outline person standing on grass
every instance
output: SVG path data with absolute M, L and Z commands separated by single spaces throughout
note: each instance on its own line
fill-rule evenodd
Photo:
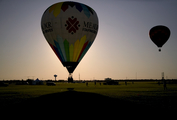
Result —
M 164 81 L 164 85 L 163 83 L 164 89 L 165 90 L 167 90 L 166 83 L 165 79 Z

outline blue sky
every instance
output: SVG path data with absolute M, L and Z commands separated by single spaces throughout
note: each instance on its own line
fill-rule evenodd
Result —
M 116 79 L 135 79 L 137 74 L 137 79 L 157 79 L 161 78 L 161 73 L 164 72 L 166 77 L 170 79 L 173 78 L 177 79 L 177 53 L 176 55 L 177 47 L 177 33 L 177 14 L 176 16 L 177 8 L 177 0 L 76 0 L 76 2 L 80 2 L 86 4 L 94 9 L 97 13 L 99 20 L 99 28 L 97 36 L 93 44 L 76 69 L 73 74 L 74 79 L 79 79 L 79 73 L 81 79 L 85 80 L 102 79 L 109 77 Z M 42 33 L 40 23 L 43 12 L 51 5 L 58 2 L 63 2 L 59 0 L 0 0 L 0 7 L 1 9 L 0 14 L 1 18 L 0 21 L 1 25 L 0 34 L 0 80 L 36 78 L 45 80 L 48 79 L 54 79 L 53 75 L 56 74 L 58 75 L 57 79 L 67 79 L 68 75 L 68 71 L 62 65 L 46 41 Z M 166 25 L 171 31 L 171 35 L 166 44 L 162 47 L 162 51 L 158 53 L 158 49 L 155 44 L 151 41 L 148 34 L 150 29 L 157 25 Z

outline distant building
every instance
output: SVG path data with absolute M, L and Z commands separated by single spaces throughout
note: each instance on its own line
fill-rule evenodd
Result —
M 44 84 L 43 81 L 42 81 L 37 78 L 36 80 L 27 80 L 27 82 L 31 85 L 43 85 Z
M 111 81 L 113 79 L 109 78 L 105 78 L 105 81 Z
M 107 82 L 102 84 L 107 85 L 118 85 L 120 83 L 113 80 L 110 78 L 105 78 L 105 82 Z
M 37 78 L 35 81 L 35 85 L 43 85 L 43 81 L 42 81 Z

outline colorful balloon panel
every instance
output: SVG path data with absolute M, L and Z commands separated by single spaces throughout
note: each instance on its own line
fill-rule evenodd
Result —
M 72 67 L 73 63 L 76 68 L 77 65 L 82 59 L 92 44 L 93 43 L 98 31 L 98 18 L 96 13 L 93 9 L 86 5 L 80 3 L 74 2 L 61 2 L 53 5 L 48 8 L 47 8 L 42 17 L 41 22 L 41 27 L 44 35 L 47 41 L 59 59 L 62 63 L 62 64 L 68 68 Z M 72 72 L 74 71 L 69 71 Z

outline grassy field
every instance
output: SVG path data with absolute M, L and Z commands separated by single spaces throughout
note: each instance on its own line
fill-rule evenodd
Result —
M 58 109 L 63 111 L 67 111 L 71 109 L 73 112 L 77 112 L 74 110 L 77 108 L 81 110 L 81 112 L 87 112 L 91 109 L 97 111 L 105 112 L 107 110 L 112 113 L 112 110 L 119 112 L 128 111 L 126 112 L 135 111 L 140 112 L 144 111 L 146 112 L 150 110 L 155 112 L 158 111 L 172 111 L 177 110 L 177 84 L 167 84 L 167 90 L 163 90 L 163 84 L 159 85 L 155 82 L 136 82 L 135 81 L 133 85 L 132 82 L 128 82 L 126 86 L 124 82 L 119 82 L 120 85 L 105 85 L 98 83 L 96 85 L 92 82 L 89 82 L 87 87 L 85 83 L 62 83 L 56 82 L 56 86 L 38 85 L 17 85 L 11 84 L 7 87 L 0 87 L 0 108 L 10 110 L 17 108 L 21 110 L 25 110 L 25 111 L 33 109 L 40 111 L 45 110 L 50 112 L 55 109 Z M 68 88 L 74 88 L 74 91 L 69 91 Z

